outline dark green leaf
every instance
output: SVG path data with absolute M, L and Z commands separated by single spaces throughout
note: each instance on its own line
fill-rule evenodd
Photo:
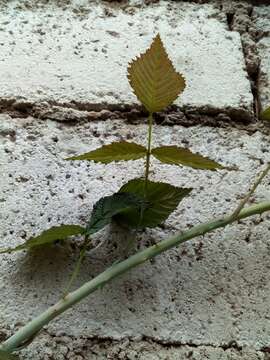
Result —
M 270 107 L 266 109 L 261 113 L 260 118 L 263 120 L 270 120 Z
M 122 212 L 135 208 L 142 206 L 143 201 L 141 197 L 140 197 L 135 194 L 131 194 L 126 192 L 124 193 L 116 193 L 110 196 L 104 197 L 102 198 L 95 204 L 92 212 L 90 221 L 87 226 L 87 234 L 92 234 L 100 230 L 111 222 L 112 218 L 116 215 Z
M 175 210 L 182 199 L 189 194 L 192 189 L 188 188 L 179 188 L 166 183 L 148 181 L 146 197 L 146 203 L 142 212 L 140 208 L 128 210 L 116 216 L 116 220 L 129 226 L 135 228 L 154 227 L 166 220 L 171 213 Z M 143 198 L 145 184 L 143 179 L 133 179 L 119 189 L 120 193 L 128 192 L 129 193 L 133 193 Z
M 224 169 L 227 168 L 218 163 L 206 157 L 204 157 L 198 154 L 193 153 L 188 149 L 175 146 L 162 146 L 152 150 L 152 155 L 162 162 L 169 164 L 173 164 L 191 167 L 197 169 L 213 170 L 220 169 Z
M 5 352 L 1 350 L 0 351 L 0 360 L 19 360 L 19 357 L 16 355 Z
M 0 249 L 0 253 L 10 253 L 16 251 L 33 248 L 37 246 L 49 244 L 54 242 L 58 240 L 63 240 L 70 236 L 79 235 L 85 233 L 86 229 L 78 225 L 59 225 L 61 226 L 56 226 L 42 232 L 39 236 L 31 238 L 24 243 L 14 248 Z
M 145 156 L 147 151 L 145 147 L 135 143 L 122 141 L 123 142 L 117 142 L 107 145 L 105 145 L 100 148 L 90 152 L 77 156 L 67 158 L 67 160 L 92 160 L 96 162 L 107 163 L 114 161 L 131 160 L 135 160 L 141 158 Z
M 149 49 L 131 62 L 128 68 L 128 76 L 129 82 L 136 96 L 149 112 L 155 112 L 160 111 L 172 104 L 177 97 L 185 88 L 185 82 L 184 78 L 180 73 L 176 72 L 170 59 L 169 59 L 159 34 L 154 39 Z

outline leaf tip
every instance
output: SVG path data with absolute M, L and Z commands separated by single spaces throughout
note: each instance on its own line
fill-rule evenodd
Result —
M 239 171 L 239 167 L 235 165 L 231 165 L 233 166 L 224 166 L 223 169 L 225 169 L 229 171 Z
M 127 77 L 130 85 L 134 93 L 138 99 L 150 113 L 157 112 L 164 110 L 167 106 L 171 105 L 184 90 L 186 86 L 185 78 L 175 68 L 170 58 L 162 41 L 160 34 L 158 33 L 153 39 L 150 46 L 142 53 L 128 64 L 127 71 L 128 72 Z
M 62 160 L 66 161 L 70 161 L 77 160 L 77 156 L 72 156 L 70 157 L 65 158 Z

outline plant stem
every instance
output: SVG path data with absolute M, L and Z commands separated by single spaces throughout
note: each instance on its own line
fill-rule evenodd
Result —
M 89 244 L 90 238 L 87 236 L 85 236 L 85 237 L 82 249 L 80 251 L 79 257 L 77 261 L 74 269 L 71 276 L 69 281 L 65 289 L 64 294 L 64 298 L 66 297 L 71 287 L 78 275 L 80 270 L 81 265 L 83 261 L 87 248 L 87 247 Z
M 144 193 L 144 197 L 146 197 L 147 186 L 148 182 L 150 165 L 151 150 L 152 136 L 153 115 L 153 114 L 154 113 L 150 113 L 148 119 L 148 144 L 146 157 L 145 174 Z
M 113 265 L 107 269 L 105 271 L 62 299 L 57 303 L 35 318 L 18 331 L 1 345 L 0 349 L 9 352 L 16 351 L 17 348 L 41 329 L 53 319 L 92 293 L 96 290 L 101 288 L 113 279 L 133 268 L 151 259 L 167 250 L 195 237 L 200 236 L 219 228 L 222 228 L 235 221 L 246 218 L 253 215 L 262 213 L 270 210 L 270 201 L 257 204 L 241 210 L 235 220 L 230 216 L 228 216 L 198 225 L 183 233 L 164 240 L 150 247 L 143 250 L 123 261 Z
M 270 170 L 270 163 L 268 163 L 266 167 L 259 175 L 251 188 L 244 198 L 241 201 L 231 216 L 231 220 L 232 220 L 236 219 L 238 215 L 244 207 L 250 198 L 256 190 L 259 185 L 266 176 Z

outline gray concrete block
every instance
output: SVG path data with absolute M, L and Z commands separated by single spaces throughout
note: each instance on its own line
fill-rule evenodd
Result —
M 184 2 L 164 2 L 143 6 L 140 1 L 121 4 L 100 4 L 84 2 L 75 2 L 71 5 L 61 2 L 53 2 L 46 5 L 42 2 L 30 1 L 12 1 L 1 4 L 0 23 L 0 74 L 1 80 L 0 99 L 22 101 L 33 103 L 44 101 L 61 104 L 87 104 L 91 109 L 137 104 L 137 100 L 131 91 L 126 76 L 126 68 L 129 61 L 147 48 L 155 33 L 160 32 L 176 68 L 186 76 L 187 88 L 176 104 L 182 108 L 209 113 L 226 113 L 235 119 L 251 119 L 253 115 L 253 99 L 243 57 L 240 35 L 236 32 L 228 30 L 226 16 L 218 11 L 212 4 L 197 5 Z
M 63 333 L 71 337 L 119 340 L 126 338 L 140 340 L 145 337 L 157 342 L 191 344 L 198 346 L 225 347 L 233 341 L 240 346 L 254 348 L 253 359 L 263 359 L 259 350 L 269 345 L 270 333 L 268 324 L 269 272 L 269 236 L 270 218 L 268 213 L 261 217 L 256 216 L 185 244 L 162 255 L 155 260 L 131 271 L 91 296 L 48 326 L 49 333 L 62 337 Z M 70 126 L 60 123 L 31 118 L 14 119 L 1 115 L 1 171 L 0 246 L 14 246 L 45 229 L 59 223 L 86 223 L 93 205 L 100 197 L 115 192 L 126 180 L 143 175 L 143 162 L 114 163 L 106 165 L 83 162 L 74 163 L 63 161 L 65 157 L 96 148 L 102 144 L 121 139 L 144 143 L 146 125 L 127 125 L 122 120 L 92 122 Z M 154 130 L 154 145 L 169 144 L 187 145 L 194 151 L 201 153 L 225 164 L 239 166 L 239 171 L 206 172 L 160 164 L 154 160 L 150 177 L 155 180 L 167 181 L 177 186 L 194 187 L 191 195 L 185 199 L 162 227 L 131 235 L 115 226 L 108 227 L 94 237 L 95 245 L 106 239 L 105 244 L 88 255 L 76 283 L 76 287 L 93 277 L 114 261 L 123 256 L 123 248 L 132 235 L 136 238 L 136 248 L 142 248 L 152 241 L 158 241 L 211 218 L 221 216 L 233 210 L 261 167 L 261 161 L 269 161 L 269 137 L 259 132 L 250 133 L 244 130 L 206 127 L 156 126 Z M 1 282 L 0 322 L 2 330 L 10 332 L 42 311 L 59 299 L 77 259 L 79 238 L 66 245 L 1 256 Z M 269 200 L 270 196 L 268 182 L 263 182 L 252 201 Z M 36 348 L 26 350 L 26 358 L 36 354 Z M 221 359 L 245 359 L 244 356 L 227 357 L 222 353 Z M 214 353 L 221 350 L 210 349 L 211 357 L 216 360 Z M 55 355 L 55 359 L 65 359 L 64 355 Z
M 259 39 L 258 44 L 258 48 L 261 60 L 260 65 L 260 69 L 258 81 L 258 87 L 259 99 L 261 104 L 261 108 L 264 109 L 270 106 L 270 6 L 262 6 L 254 8 L 254 15 L 255 23 L 258 34 Z

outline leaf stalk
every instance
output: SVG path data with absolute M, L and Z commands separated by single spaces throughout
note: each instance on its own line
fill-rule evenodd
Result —
M 64 298 L 66 297 L 78 275 L 80 271 L 81 266 L 85 256 L 87 248 L 90 242 L 90 237 L 87 235 L 86 234 L 82 248 L 80 251 L 78 260 L 77 261 L 74 269 L 69 280 L 64 292 L 63 297 Z
M 148 142 L 146 158 L 145 173 L 144 193 L 144 197 L 146 197 L 147 187 L 149 177 L 150 163 L 151 152 L 152 136 L 153 118 L 153 113 L 149 113 L 148 120 Z

